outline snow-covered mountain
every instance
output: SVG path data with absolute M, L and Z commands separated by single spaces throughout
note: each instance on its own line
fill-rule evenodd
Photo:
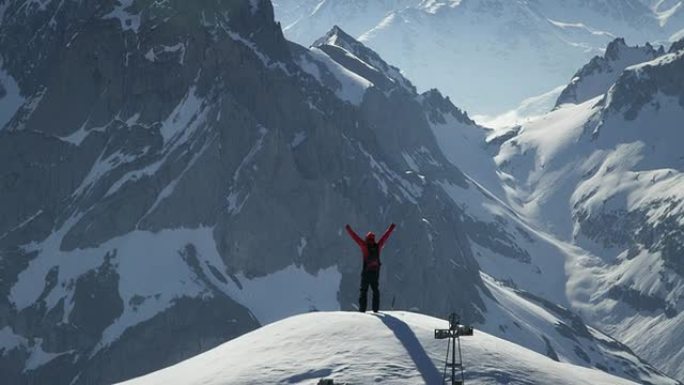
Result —
M 569 85 L 563 89 L 556 102 L 556 107 L 568 103 L 578 104 L 604 94 L 615 82 L 625 69 L 629 66 L 652 60 L 664 54 L 665 50 L 662 46 L 657 50 L 648 43 L 643 46 L 629 47 L 621 37 L 608 44 L 604 55 L 595 57 L 575 74 Z
M 566 294 L 572 307 L 590 322 L 629 346 L 637 353 L 671 375 L 680 378 L 684 375 L 681 364 L 684 354 L 682 328 L 684 299 L 681 258 L 684 211 L 684 182 L 682 178 L 681 123 L 684 119 L 684 52 L 676 43 L 670 52 L 649 61 L 627 67 L 614 82 L 595 97 L 578 104 L 564 104 L 551 113 L 511 130 L 492 135 L 492 143 L 503 142 L 495 159 L 508 186 L 505 200 L 530 223 L 555 237 L 565 251 Z M 531 282 L 521 271 L 488 272 L 500 279 L 510 279 L 522 288 L 536 293 L 539 284 Z M 587 76 L 586 89 L 604 84 L 604 78 Z
M 553 283 L 551 287 L 545 284 L 539 285 L 538 295 L 505 287 L 485 275 L 484 281 L 487 292 L 482 297 L 485 305 L 484 322 L 478 323 L 484 330 L 561 361 L 585 366 L 598 367 L 624 377 L 651 383 L 667 383 L 671 381 L 637 359 L 623 360 L 633 354 L 627 347 L 595 330 L 589 331 L 578 317 L 564 307 L 570 305 L 565 292 L 564 272 L 559 270 L 556 262 L 543 261 L 552 253 L 563 259 L 565 251 L 547 236 L 530 227 L 496 197 L 506 195 L 496 172 L 496 165 L 486 146 L 488 131 L 478 126 L 465 114 L 435 90 L 418 95 L 411 83 L 394 68 L 339 28 L 335 26 L 308 51 L 304 51 L 297 61 L 321 82 L 352 103 L 359 101 L 359 96 L 350 99 L 349 95 L 363 95 L 363 104 L 367 104 L 375 89 L 394 94 L 408 93 L 421 103 L 432 131 L 442 151 L 450 162 L 463 171 L 468 188 L 439 182 L 455 204 L 462 209 L 465 234 L 478 262 L 487 271 L 492 268 L 491 259 L 482 250 L 494 250 L 511 261 L 526 262 L 529 282 L 539 282 L 540 275 L 544 281 Z M 430 174 L 411 160 L 411 171 L 423 177 Z M 491 271 L 498 274 L 511 265 L 499 260 Z M 325 70 L 330 70 L 339 83 L 326 81 Z M 350 91 L 353 87 L 339 85 L 354 84 L 365 91 Z M 414 156 L 402 152 L 402 156 L 409 161 Z
M 655 11 L 636 0 L 588 1 L 584 0 L 568 1 L 449 0 L 377 1 L 362 0 L 348 1 L 323 0 L 316 2 L 275 0 L 286 37 L 307 46 L 336 24 L 403 70 L 421 91 L 437 87 L 460 106 L 477 115 L 497 115 L 514 108 L 523 100 L 543 94 L 567 82 L 568 78 L 591 57 L 602 53 L 607 43 L 618 37 L 624 37 L 631 44 L 644 44 L 648 42 L 666 42 L 672 34 L 684 28 L 684 20 L 675 18 L 664 24 Z M 297 12 L 289 12 L 295 5 L 299 7 Z
M 563 363 L 595 368 L 642 383 L 675 384 L 617 341 L 582 322 L 565 290 L 566 273 L 561 267 L 567 247 L 530 224 L 505 202 L 510 186 L 502 184 L 492 152 L 508 136 L 480 127 L 436 89 L 420 93 L 398 69 L 339 28 L 333 28 L 308 49 L 285 40 L 268 1 L 148 2 L 133 0 L 101 3 L 12 1 L 3 4 L 0 38 L 3 125 L 0 134 L 0 272 L 0 367 L 9 382 L 107 383 L 135 376 L 172 364 L 260 326 L 297 313 L 315 310 L 352 310 L 356 300 L 359 268 L 358 251 L 342 231 L 343 223 L 378 231 L 392 220 L 400 225 L 383 255 L 383 304 L 435 315 L 455 311 L 484 330 Z M 523 275 L 530 285 L 511 287 Z M 489 250 L 506 256 L 495 262 Z
M 365 384 L 379 382 L 393 384 L 441 384 L 447 345 L 445 340 L 434 340 L 434 329 L 448 327 L 448 321 L 409 312 L 384 312 L 377 314 L 368 314 L 324 312 L 297 316 L 266 326 L 176 365 L 124 383 L 128 385 L 201 384 L 209 385 L 271 383 L 316 384 L 320 379 L 327 378 L 341 384 Z M 476 329 L 474 336 L 461 338 L 466 384 L 560 384 L 613 385 L 634 383 L 597 370 L 561 363 Z
M 424 110 L 426 103 L 387 66 L 369 67 L 358 76 L 331 59 L 332 46 L 311 51 L 285 41 L 268 2 L 49 2 L 11 1 L 3 4 L 0 44 L 3 60 L 3 104 L 3 127 L 0 133 L 0 269 L 0 361 L 4 382 L 107 383 L 139 375 L 186 358 L 262 325 L 301 311 L 352 309 L 357 296 L 360 263 L 357 249 L 342 230 L 345 223 L 378 231 L 394 220 L 400 226 L 385 251 L 383 282 L 384 303 L 439 314 L 457 308 L 469 321 L 482 321 L 484 285 L 463 232 L 460 211 L 442 187 L 467 188 L 463 174 L 441 154 Z M 357 47 L 356 56 L 373 61 L 376 54 Z

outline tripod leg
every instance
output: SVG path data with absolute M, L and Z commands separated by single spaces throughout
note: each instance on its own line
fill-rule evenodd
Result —
M 452 344 L 452 366 L 451 381 L 452 385 L 456 385 L 456 377 L 455 373 L 456 367 L 456 355 L 455 357 L 456 350 L 455 352 L 456 346 L 456 338 L 451 338 L 453 339 Z M 459 342 L 459 347 L 460 345 L 460 340 Z
M 451 339 L 448 339 L 447 353 L 446 354 L 445 361 L 445 365 L 443 371 L 442 384 L 446 378 L 447 368 L 448 366 L 449 354 L 451 346 Z
M 463 365 L 462 354 L 460 340 L 459 338 L 458 343 L 459 357 L 461 376 L 461 384 L 464 384 L 464 370 Z

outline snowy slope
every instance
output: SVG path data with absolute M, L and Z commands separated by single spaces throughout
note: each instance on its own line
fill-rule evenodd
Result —
M 24 98 L 21 96 L 20 91 L 15 79 L 2 68 L 2 61 L 0 61 L 0 131 L 4 127 L 13 116 L 24 101 Z
M 590 368 L 596 368 L 605 372 L 640 383 L 659 384 L 679 384 L 639 358 L 625 345 L 593 327 L 585 325 L 581 317 L 565 307 L 512 286 L 512 281 L 501 282 L 495 280 L 483 273 L 483 278 L 491 295 L 486 301 L 488 312 L 485 323 L 477 325 L 479 329 L 536 352 L 559 362 Z
M 472 188 L 466 190 L 445 186 L 453 200 L 465 208 L 468 238 L 483 274 L 483 278 L 489 293 L 484 299 L 487 310 L 484 323 L 478 325 L 483 330 L 552 358 L 582 366 L 593 367 L 644 383 L 678 383 L 635 356 L 629 348 L 604 334 L 606 323 L 591 316 L 603 308 L 604 304 L 593 302 L 593 294 L 607 283 L 601 277 L 609 271 L 600 258 L 573 244 L 561 241 L 554 235 L 539 229 L 533 222 L 523 218 L 479 184 L 469 179 Z M 674 339 L 669 344 L 673 352 L 679 351 L 677 328 L 666 332 Z M 664 332 L 673 324 L 655 321 L 651 326 L 658 325 L 660 332 Z M 654 315 L 662 314 L 662 310 L 656 309 Z M 584 326 L 587 321 L 596 328 Z M 612 305 L 619 303 L 620 299 L 611 301 Z M 636 268 L 631 274 L 639 274 Z
M 124 383 L 128 385 L 201 384 L 205 385 L 271 383 L 316 384 L 320 378 L 332 378 L 337 383 L 441 384 L 446 341 L 433 339 L 433 329 L 448 327 L 448 323 L 440 319 L 410 312 L 383 312 L 376 315 L 334 312 L 304 314 L 271 324 L 176 365 Z M 461 339 L 467 384 L 498 384 L 502 383 L 616 385 L 633 383 L 597 370 L 560 363 L 489 334 L 476 330 L 474 336 Z
M 568 86 L 564 84 L 542 94 L 525 99 L 516 107 L 503 113 L 495 115 L 479 115 L 473 116 L 474 120 L 483 126 L 495 129 L 510 128 L 518 125 L 524 122 L 545 114 L 552 110 L 555 105 L 560 94 Z
M 565 250 L 567 279 L 566 294 L 571 306 L 593 324 L 630 346 L 637 353 L 671 375 L 682 378 L 682 303 L 684 284 L 681 261 L 684 190 L 682 176 L 681 123 L 684 119 L 684 108 L 681 103 L 683 52 L 675 50 L 654 60 L 626 68 L 606 94 L 576 105 L 565 105 L 542 117 L 526 123 L 505 140 L 495 159 L 502 175 L 508 182 L 506 201 L 539 230 L 552 234 L 559 249 Z M 525 287 L 528 277 L 519 275 L 512 280 Z
M 485 274 L 484 280 L 493 301 L 485 297 L 486 310 L 485 323 L 478 325 L 488 332 L 545 355 L 578 365 L 594 367 L 645 383 L 676 383 L 648 365 L 648 369 L 637 369 L 646 363 L 633 355 L 629 348 L 604 335 L 606 323 L 591 316 L 606 304 L 594 302 L 595 292 L 611 286 L 603 277 L 609 270 L 600 258 L 573 244 L 559 240 L 554 234 L 545 231 L 532 220 L 526 219 L 478 183 L 469 179 L 470 188 L 465 190 L 444 185 L 454 201 L 465 209 L 468 237 L 480 267 Z M 677 328 L 665 332 L 671 336 L 671 352 L 679 352 Z M 660 331 L 664 332 L 673 325 L 669 322 L 657 323 Z M 654 309 L 656 319 L 664 310 Z M 612 307 L 621 302 L 609 299 Z M 597 329 L 583 326 L 587 321 Z M 661 362 L 662 357 L 653 358 L 654 362 Z M 639 274 L 637 266 L 631 274 Z

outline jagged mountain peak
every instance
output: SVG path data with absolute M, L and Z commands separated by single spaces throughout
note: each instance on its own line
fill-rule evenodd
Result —
M 419 98 L 426 110 L 427 111 L 433 111 L 437 113 L 429 115 L 429 117 L 435 124 L 435 121 L 441 123 L 443 119 L 442 115 L 450 115 L 457 119 L 459 122 L 471 125 L 477 125 L 468 115 L 467 112 L 462 110 L 454 105 L 448 96 L 447 97 L 443 96 L 439 90 L 435 89 L 431 89 L 421 94 Z
M 668 52 L 671 53 L 675 53 L 673 52 L 679 51 L 684 49 L 684 38 L 683 38 L 679 40 L 678 40 L 673 43 L 672 44 Z
M 665 50 L 663 46 L 660 46 L 656 49 L 648 42 L 641 46 L 629 46 L 623 37 L 619 37 L 610 42 L 607 46 L 605 54 L 603 57 L 611 61 L 616 61 L 621 59 L 631 51 L 640 51 L 657 56 L 664 54 Z
M 413 93 L 417 92 L 414 85 L 404 77 L 399 69 L 389 64 L 384 60 L 376 52 L 354 38 L 337 25 L 335 25 L 323 36 L 313 43 L 312 48 L 316 48 L 322 50 L 336 62 L 353 72 L 365 78 L 379 88 L 386 90 L 399 86 Z M 373 74 L 369 72 L 377 72 L 377 74 Z
M 626 43 L 624 38 L 616 38 L 608 44 L 604 55 L 594 57 L 574 75 L 571 81 L 559 96 L 556 102 L 556 108 L 564 104 L 579 104 L 607 92 L 610 87 L 617 79 L 624 69 L 632 65 L 652 60 L 665 53 L 664 47 L 654 48 L 649 42 L 642 46 L 630 46 Z
M 610 57 L 614 56 L 615 53 L 620 50 L 621 47 L 627 47 L 627 43 L 626 43 L 624 38 L 620 37 L 613 39 L 607 46 L 606 51 L 606 57 Z
M 348 34 L 340 27 L 338 25 L 334 25 L 326 34 L 317 40 L 311 45 L 315 47 L 326 44 L 331 45 L 337 45 L 342 47 L 349 48 L 354 45 L 360 44 L 358 41 Z
M 608 110 L 622 112 L 626 120 L 634 120 L 643 106 L 649 103 L 659 103 L 654 100 L 656 94 L 661 93 L 666 97 L 678 98 L 680 105 L 684 107 L 684 50 L 676 50 L 651 60 L 628 67 L 620 76 L 610 90 L 605 103 Z

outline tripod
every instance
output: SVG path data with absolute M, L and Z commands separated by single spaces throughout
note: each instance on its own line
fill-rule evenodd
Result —
M 464 369 L 462 359 L 462 354 L 461 350 L 460 337 L 458 333 L 454 333 L 449 337 L 448 341 L 447 350 L 444 369 L 443 372 L 442 382 L 444 382 L 446 378 L 447 374 L 447 368 L 451 367 L 451 385 L 464 385 Z M 461 379 L 457 381 L 456 372 L 457 368 L 460 372 Z M 456 345 L 458 345 L 458 363 L 456 360 Z M 449 361 L 450 352 L 451 350 L 451 363 Z

